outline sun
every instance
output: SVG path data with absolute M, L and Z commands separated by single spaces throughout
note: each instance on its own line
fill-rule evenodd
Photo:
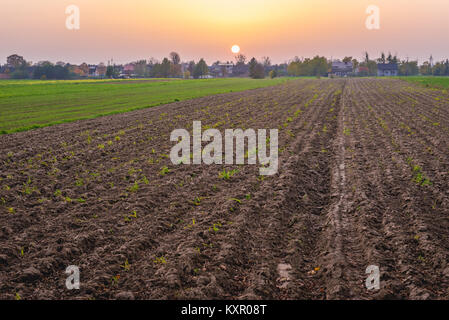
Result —
M 237 45 L 233 45 L 231 49 L 231 51 L 235 54 L 239 53 L 240 51 L 240 47 Z

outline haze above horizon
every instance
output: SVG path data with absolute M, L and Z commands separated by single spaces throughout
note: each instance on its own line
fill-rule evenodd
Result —
M 309 57 L 318 54 L 328 57 L 341 58 L 345 56 L 362 57 L 365 50 L 373 57 L 378 57 L 382 51 L 391 52 L 403 58 L 418 59 L 422 62 L 432 54 L 436 61 L 448 57 L 449 44 L 446 40 L 449 32 L 449 0 L 397 0 L 393 1 L 377 0 L 221 0 L 159 1 L 129 0 L 125 2 L 116 0 L 71 0 L 42 0 L 37 2 L 26 0 L 3 0 L 0 24 L 0 63 L 5 63 L 7 56 L 14 53 L 24 56 L 26 60 L 35 62 L 45 60 L 78 63 L 93 63 L 106 62 L 112 58 L 117 64 L 153 57 L 160 60 L 172 51 L 179 52 L 183 61 L 204 59 L 208 62 L 235 60 L 230 48 L 237 44 L 248 58 L 269 56 L 275 64 L 286 61 L 295 57 Z M 65 23 L 67 16 L 64 9 L 71 4 L 80 7 L 80 30 L 67 30 Z M 380 30 L 368 30 L 365 26 L 367 6 L 374 4 L 380 8 Z

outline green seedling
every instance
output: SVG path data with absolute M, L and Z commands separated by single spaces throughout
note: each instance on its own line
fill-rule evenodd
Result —
M 159 264 L 166 264 L 167 262 L 164 256 L 160 256 L 162 257 L 156 257 L 155 260 L 153 260 L 154 263 Z
M 120 275 L 115 275 L 117 276 L 113 276 L 111 281 L 111 285 L 113 286 L 117 286 L 120 278 Z
M 131 265 L 129 263 L 127 258 L 124 264 L 125 265 L 120 266 L 126 271 L 129 271 L 131 267 Z
M 129 222 L 133 219 L 131 218 L 137 219 L 137 213 L 135 209 L 132 214 L 129 215 L 124 217 L 124 220 L 127 222 Z
M 137 181 L 135 181 L 133 185 L 133 187 L 132 185 L 129 189 L 130 192 L 137 192 L 139 190 L 139 186 Z
M 162 177 L 163 176 L 170 172 L 171 171 L 167 168 L 169 167 L 164 166 L 159 173 Z
M 199 206 L 201 204 L 201 200 L 204 198 L 200 197 L 196 197 L 192 202 L 195 206 Z
M 235 169 L 230 171 L 226 171 L 226 169 L 223 169 L 223 171 L 219 173 L 219 177 L 222 179 L 228 180 L 239 171 Z
M 208 230 L 212 231 L 213 230 L 214 232 L 218 232 L 219 231 L 219 227 L 222 227 L 221 223 L 215 223 L 217 224 L 213 224 L 213 226 Z

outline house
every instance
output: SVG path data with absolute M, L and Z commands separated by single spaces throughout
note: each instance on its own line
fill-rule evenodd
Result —
M 332 70 L 330 74 L 330 76 L 343 77 L 351 76 L 353 73 L 353 66 L 352 62 L 343 62 L 338 60 L 334 60 L 332 63 Z
M 358 66 L 356 69 L 355 73 L 359 76 L 369 76 L 369 68 L 366 66 Z
M 124 78 L 128 78 L 135 77 L 135 73 L 134 75 L 135 69 L 135 64 L 129 63 L 131 64 L 128 64 L 124 65 L 123 69 L 119 76 L 119 77 Z
M 230 75 L 232 75 L 233 71 L 234 64 L 230 63 L 216 63 L 209 67 L 209 72 L 212 76 L 217 77 L 226 77 Z
M 398 74 L 398 64 L 394 63 L 381 63 L 377 65 L 378 71 L 378 76 L 397 76 Z
M 88 65 L 88 76 L 91 77 L 96 77 L 98 76 L 97 71 L 97 66 L 95 65 Z
M 248 77 L 249 75 L 249 66 L 248 64 L 240 63 L 240 62 L 233 66 L 232 71 L 232 76 L 239 77 Z
M 9 79 L 10 77 L 9 73 L 10 71 L 6 65 L 4 66 L 0 66 L 0 79 Z

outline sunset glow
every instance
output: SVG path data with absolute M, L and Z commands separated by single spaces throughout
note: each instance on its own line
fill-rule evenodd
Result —
M 24 0 L 3 0 L 0 24 L 0 37 L 4 42 L 0 49 L 0 62 L 10 54 L 18 53 L 33 61 L 48 59 L 54 61 L 63 60 L 75 63 L 88 62 L 96 63 L 113 59 L 118 62 L 123 62 L 152 57 L 160 59 L 173 50 L 179 52 L 183 60 L 204 58 L 209 62 L 217 60 L 234 60 L 234 52 L 229 50 L 229 44 L 236 43 L 245 44 L 244 55 L 258 57 L 269 56 L 276 62 L 287 61 L 295 56 L 304 57 L 320 54 L 329 57 L 342 57 L 346 55 L 361 57 L 366 50 L 377 56 L 382 51 L 390 51 L 404 57 L 426 59 L 432 54 L 437 59 L 444 57 L 449 51 L 449 44 L 445 39 L 449 30 L 449 2 L 445 0 L 406 0 L 384 1 L 360 0 L 249 0 L 245 1 L 229 0 L 152 1 L 136 0 L 123 1 L 115 0 L 75 0 L 71 1 L 49 0 L 34 1 Z M 65 28 L 65 8 L 72 4 L 80 6 L 81 30 L 70 31 Z M 366 9 L 371 4 L 377 4 L 381 10 L 381 30 L 372 31 L 365 29 Z

